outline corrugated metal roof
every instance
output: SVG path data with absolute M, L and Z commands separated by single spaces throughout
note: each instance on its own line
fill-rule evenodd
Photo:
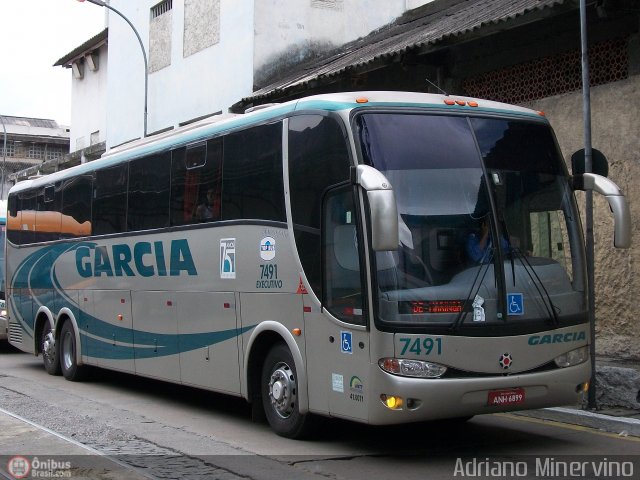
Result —
M 254 92 L 250 97 L 243 98 L 242 103 L 250 103 L 296 87 L 304 87 L 312 82 L 329 79 L 351 69 L 362 70 L 374 62 L 383 61 L 412 50 L 424 49 L 457 37 L 461 37 L 487 26 L 507 22 L 534 12 L 564 4 L 569 0 L 438 0 L 408 12 L 392 23 L 361 39 L 348 43 L 332 54 L 303 66 L 286 77 Z
M 53 66 L 62 66 L 69 67 L 74 60 L 88 52 L 94 50 L 107 41 L 108 37 L 108 28 L 105 28 L 104 30 L 88 40 L 78 47 L 59 59 Z
M 55 120 L 27 117 L 23 117 L 9 116 L 3 115 L 3 119 L 7 125 L 12 125 L 24 127 L 36 127 L 45 128 L 56 129 L 60 128 L 58 124 Z

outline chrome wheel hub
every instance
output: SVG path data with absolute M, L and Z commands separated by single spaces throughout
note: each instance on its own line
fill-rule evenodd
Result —
M 52 332 L 50 331 L 45 335 L 42 346 L 42 350 L 43 356 L 45 356 L 48 363 L 53 363 L 55 360 L 55 339 Z
M 61 349 L 62 361 L 64 366 L 67 371 L 73 366 L 74 362 L 74 353 L 72 333 L 67 331 L 65 335 L 62 340 Z
M 297 394 L 297 389 L 294 374 L 291 368 L 285 363 L 279 363 L 275 368 L 270 378 L 269 387 L 269 397 L 274 410 L 283 418 L 289 417 L 294 411 Z

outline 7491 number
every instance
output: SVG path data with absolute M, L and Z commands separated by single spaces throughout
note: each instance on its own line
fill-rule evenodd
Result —
M 429 337 L 423 338 L 416 338 L 402 337 L 398 339 L 403 345 L 400 355 L 403 355 L 412 353 L 419 356 L 422 355 L 428 356 L 433 354 L 439 356 L 442 352 L 442 338 L 433 338 Z

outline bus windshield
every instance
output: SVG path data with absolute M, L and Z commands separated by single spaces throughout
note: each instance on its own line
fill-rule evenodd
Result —
M 580 246 L 582 241 L 579 219 L 562 160 L 550 127 L 542 122 L 507 119 L 383 112 L 360 114 L 355 120 L 363 161 L 381 171 L 392 184 L 397 201 L 400 230 L 398 250 L 389 252 L 376 252 L 375 259 L 376 270 L 377 320 L 385 328 L 443 330 L 460 334 L 501 335 L 576 324 L 585 321 L 586 309 L 584 260 Z

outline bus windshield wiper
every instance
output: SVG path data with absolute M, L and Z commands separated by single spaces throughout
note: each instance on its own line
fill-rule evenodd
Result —
M 521 263 L 535 287 L 539 295 L 543 300 L 547 314 L 552 318 L 553 324 L 556 326 L 560 324 L 560 320 L 557 313 L 557 308 L 554 304 L 544 284 L 538 275 L 535 269 L 528 260 L 526 256 L 517 248 L 511 248 L 512 266 L 513 264 L 513 254 L 517 255 Z M 515 276 L 514 278 L 514 285 L 515 283 Z
M 462 324 L 467 313 L 467 309 L 469 305 L 475 298 L 483 283 L 490 266 L 492 263 L 494 247 L 491 247 L 486 249 L 485 253 L 480 261 L 480 265 L 472 283 L 469 291 L 462 306 L 461 310 L 458 314 L 455 320 L 450 327 L 451 332 L 456 332 Z M 482 276 L 478 283 L 478 279 L 482 272 Z

